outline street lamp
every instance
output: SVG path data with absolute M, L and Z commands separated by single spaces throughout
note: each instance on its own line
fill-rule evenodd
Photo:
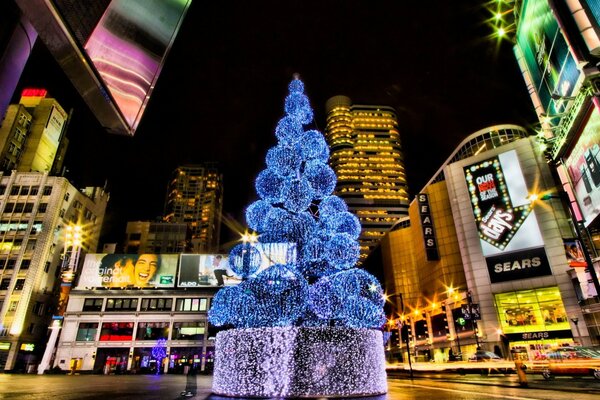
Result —
M 399 293 L 388 296 L 391 298 L 400 298 L 400 305 L 399 309 L 401 310 L 401 316 L 400 321 L 398 325 L 399 334 L 402 342 L 403 336 L 403 328 L 407 323 L 407 319 L 405 316 L 405 310 L 403 301 L 403 297 L 402 293 Z M 413 379 L 413 373 L 411 357 L 410 352 L 410 343 L 409 338 L 408 329 L 406 329 L 406 334 L 404 338 L 407 350 L 407 357 L 409 366 L 409 370 L 410 378 Z M 397 304 L 393 303 L 396 309 L 398 309 Z
M 72 283 L 76 274 L 83 243 L 83 229 L 81 225 L 76 224 L 65 226 L 64 239 L 64 248 L 62 256 L 60 295 L 56 313 L 53 317 L 53 321 L 50 327 L 51 333 L 43 356 L 38 368 L 38 374 L 43 374 L 49 367 L 50 362 L 54 353 L 57 339 L 61 329 Z

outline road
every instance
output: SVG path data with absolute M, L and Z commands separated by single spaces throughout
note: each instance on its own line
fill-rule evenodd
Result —
M 208 400 L 224 400 L 228 398 L 211 395 L 211 377 L 202 375 L 163 375 L 159 376 L 145 375 L 78 375 L 74 376 L 54 375 L 20 375 L 0 374 L 0 399 L 57 400 L 120 400 L 124 399 L 171 400 L 180 400 L 185 398 L 180 393 L 187 389 L 194 395 L 186 398 Z M 370 398 L 363 398 L 363 400 L 411 400 L 430 399 L 443 400 L 447 399 L 478 400 L 483 399 L 532 400 L 595 400 L 600 398 L 600 383 L 590 378 L 561 378 L 548 382 L 534 376 L 530 377 L 530 388 L 521 388 L 514 375 L 482 376 L 441 376 L 419 377 L 412 380 L 404 377 L 398 378 L 389 378 L 388 383 L 389 391 L 387 395 Z

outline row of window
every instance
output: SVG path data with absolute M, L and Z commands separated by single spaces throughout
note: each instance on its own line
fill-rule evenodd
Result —
M 177 298 L 175 302 L 175 308 L 173 311 L 173 298 L 142 298 L 140 303 L 139 298 L 107 298 L 104 311 L 109 312 L 141 311 L 142 312 L 176 311 L 183 312 L 205 312 L 208 308 L 208 298 Z M 89 298 L 84 300 L 83 311 L 103 311 L 104 299 L 100 298 Z
M 39 194 L 39 186 L 26 186 L 12 185 L 9 195 L 29 195 L 33 196 Z M 43 191 L 43 196 L 51 195 L 52 191 L 52 186 L 44 186 Z M 6 193 L 7 185 L 0 185 L 0 195 L 4 195 Z
M 134 336 L 134 322 L 113 322 L 95 323 L 83 322 L 79 324 L 76 337 L 76 341 L 126 341 L 133 340 Z M 203 340 L 206 328 L 205 322 L 195 321 L 187 322 L 174 322 L 172 327 L 173 331 L 171 340 Z M 169 322 L 138 322 L 134 340 L 157 340 L 161 338 L 168 338 L 171 327 Z M 99 337 L 97 337 L 99 327 L 101 327 Z
M 0 282 L 0 290 L 6 290 L 8 289 L 10 284 L 11 278 L 3 278 Z M 22 290 L 24 286 L 25 280 L 26 279 L 17 279 L 15 285 L 14 290 Z
M 33 203 L 14 203 L 10 202 L 6 204 L 4 211 L 6 213 L 31 213 L 33 210 Z M 45 213 L 47 209 L 47 203 L 40 203 L 38 209 L 38 213 Z

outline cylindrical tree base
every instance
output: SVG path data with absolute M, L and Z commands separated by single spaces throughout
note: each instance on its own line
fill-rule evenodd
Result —
M 217 333 L 213 389 L 214 394 L 238 397 L 337 397 L 372 396 L 387 393 L 387 385 L 382 334 L 379 330 L 332 327 L 271 327 L 258 328 L 234 329 Z

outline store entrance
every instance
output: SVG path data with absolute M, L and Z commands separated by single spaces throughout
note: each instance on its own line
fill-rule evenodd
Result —
M 127 369 L 127 364 L 129 348 L 99 348 L 97 352 L 94 368 L 94 372 L 105 374 L 118 374 L 125 373 Z

